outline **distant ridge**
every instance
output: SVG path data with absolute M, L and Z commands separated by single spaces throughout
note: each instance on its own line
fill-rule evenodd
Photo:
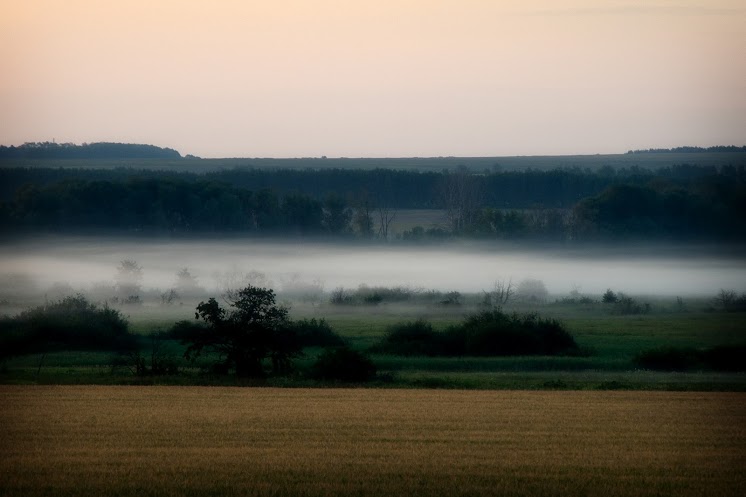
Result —
M 0 159 L 132 159 L 181 159 L 180 153 L 174 149 L 157 147 L 153 145 L 116 143 L 105 142 L 77 144 L 69 143 L 41 142 L 29 142 L 17 147 L 13 146 L 0 146 Z
M 718 146 L 706 147 L 688 146 L 678 147 L 667 149 L 669 148 L 656 148 L 636 150 L 629 150 L 626 154 L 655 153 L 688 153 L 711 152 L 746 152 L 746 146 L 740 146 L 729 145 L 727 146 L 722 145 Z

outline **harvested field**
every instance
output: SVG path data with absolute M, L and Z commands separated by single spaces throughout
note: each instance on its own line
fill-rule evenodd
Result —
M 235 388 L 197 387 L 0 386 L 0 496 L 69 495 L 301 495 L 424 496 L 447 495 L 665 495 L 746 495 L 746 395 L 741 393 L 647 392 L 565 392 Z

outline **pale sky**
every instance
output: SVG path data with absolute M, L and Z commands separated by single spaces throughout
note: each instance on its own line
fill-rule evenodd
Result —
M 27 141 L 88 142 L 104 141 L 150 143 L 205 157 L 341 157 L 469 156 L 622 153 L 629 149 L 687 145 L 746 144 L 746 3 L 742 0 L 549 0 L 260 0 L 0 0 L 0 144 L 17 145 Z

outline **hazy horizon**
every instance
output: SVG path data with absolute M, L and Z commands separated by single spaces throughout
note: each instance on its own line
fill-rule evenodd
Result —
M 517 1 L 466 0 L 367 2 L 277 0 L 273 2 L 170 0 L 111 3 L 88 0 L 0 1 L 0 58 L 5 76 L 0 82 L 0 143 L 19 144 L 30 141 L 148 143 L 203 157 L 472 157 L 611 154 L 637 149 L 746 143 L 746 65 L 741 54 L 746 28 L 746 6 L 736 0 L 640 1 L 599 0 Z

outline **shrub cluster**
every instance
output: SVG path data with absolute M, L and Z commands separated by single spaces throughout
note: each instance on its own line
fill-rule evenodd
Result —
M 746 345 L 721 345 L 709 349 L 701 350 L 693 348 L 664 347 L 648 350 L 641 353 L 636 357 L 634 362 L 638 367 L 651 370 L 674 371 L 707 370 L 734 372 L 746 371 L 746 363 L 743 359 L 746 355 Z
M 399 286 L 395 287 L 381 287 L 383 286 L 370 287 L 366 285 L 362 285 L 356 290 L 349 290 L 339 287 L 332 291 L 330 302 L 337 305 L 350 305 L 363 304 L 374 305 L 387 302 L 406 302 L 412 300 L 419 292 L 406 287 Z
M 610 289 L 607 290 L 602 297 L 602 302 L 605 304 L 613 304 L 612 313 L 622 315 L 645 314 L 649 313 L 651 308 L 649 303 L 641 303 L 621 292 L 615 293 Z
M 557 355 L 577 353 L 579 349 L 574 339 L 557 320 L 544 319 L 535 314 L 507 314 L 497 310 L 490 310 L 469 316 L 462 324 L 450 327 L 442 332 L 435 331 L 430 324 L 422 320 L 401 324 L 391 327 L 383 340 L 375 349 L 380 352 L 401 355 L 448 356 L 505 356 L 528 355 Z
M 367 382 L 375 377 L 377 369 L 371 360 L 363 354 L 348 347 L 344 346 L 343 347 L 331 348 L 324 351 L 318 358 L 311 368 L 310 376 L 316 380 L 336 381 L 358 383 Z
M 0 320 L 0 324 L 3 355 L 18 355 L 56 350 L 108 350 L 121 351 L 137 349 L 137 338 L 128 332 L 128 323 L 119 311 L 107 307 L 99 308 L 85 299 L 84 295 L 71 296 L 27 310 L 14 317 L 5 317 Z
M 417 321 L 398 324 L 390 327 L 383 341 L 376 349 L 381 352 L 407 356 L 432 356 L 447 355 L 445 348 L 446 337 L 444 333 L 436 332 L 430 323 L 418 318 Z
M 294 333 L 299 343 L 303 347 L 310 347 L 314 346 L 325 347 L 335 347 L 344 345 L 344 340 L 336 333 L 332 329 L 325 319 L 319 319 L 313 318 L 311 319 L 303 319 L 291 322 L 290 328 Z
M 386 287 L 380 286 L 370 287 L 366 285 L 362 285 L 354 290 L 337 287 L 331 293 L 329 303 L 336 305 L 374 305 L 386 303 L 397 303 L 412 302 L 448 306 L 457 306 L 462 305 L 462 294 L 456 291 L 443 292 L 436 290 L 427 290 L 420 288 L 412 288 L 404 286 Z

